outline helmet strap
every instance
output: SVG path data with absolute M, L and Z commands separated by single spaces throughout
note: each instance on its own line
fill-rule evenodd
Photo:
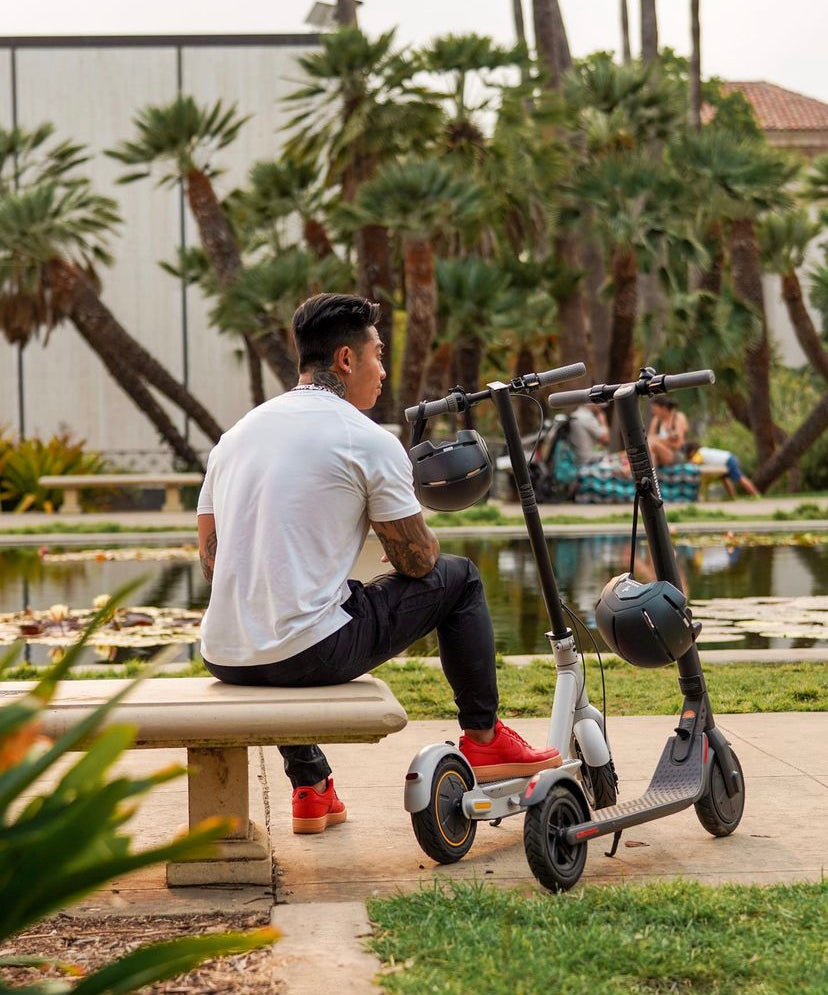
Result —
M 426 401 L 421 401 L 418 406 L 417 415 L 412 425 L 410 449 L 421 442 L 427 420 L 424 414 L 426 405 Z
M 634 572 L 636 552 L 638 519 L 639 513 L 640 493 L 638 487 L 636 487 L 634 501 L 633 518 L 631 536 L 631 545 L 629 569 L 629 575 L 630 579 L 634 579 Z

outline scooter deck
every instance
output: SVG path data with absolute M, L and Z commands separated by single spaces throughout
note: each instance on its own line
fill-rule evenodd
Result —
M 566 834 L 567 843 L 576 843 L 631 827 L 679 811 L 693 803 L 702 791 L 704 783 L 704 766 L 707 752 L 705 734 L 696 734 L 686 760 L 679 763 L 673 761 L 673 747 L 677 737 L 671 737 L 667 742 L 647 790 L 640 797 L 598 810 L 596 817 L 589 821 L 570 827 Z

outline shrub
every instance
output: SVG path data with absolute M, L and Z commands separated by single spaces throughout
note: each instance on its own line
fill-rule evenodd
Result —
M 54 743 L 43 742 L 39 734 L 41 716 L 53 697 L 58 684 L 98 624 L 112 612 L 119 601 L 134 585 L 106 603 L 79 641 L 29 693 L 0 707 L 0 944 L 37 921 L 98 888 L 113 877 L 159 862 L 201 855 L 230 828 L 226 820 L 208 820 L 187 835 L 148 850 L 133 852 L 131 837 L 121 831 L 135 800 L 158 784 L 185 773 L 182 767 L 171 767 L 139 780 L 126 776 L 110 777 L 111 766 L 133 742 L 134 730 L 119 724 L 100 731 L 103 720 L 133 684 L 68 730 Z M 186 972 L 207 958 L 250 950 L 271 943 L 278 934 L 270 928 L 246 933 L 187 937 L 138 949 L 73 984 L 49 981 L 25 987 L 26 995 L 51 995 L 63 991 L 86 995 L 126 991 Z M 50 786 L 25 802 L 30 791 L 64 756 L 88 744 L 87 750 Z M 59 966 L 28 957 L 3 957 L 0 966 Z M 10 666 L 19 655 L 15 648 L 0 661 L 0 671 Z M 0 995 L 14 991 L 0 982 Z
M 74 441 L 66 431 L 53 435 L 46 443 L 36 437 L 15 441 L 8 437 L 0 437 L 0 509 L 21 512 L 31 509 L 52 512 L 62 504 L 64 494 L 58 489 L 45 489 L 39 483 L 39 477 L 49 475 L 88 474 L 105 472 L 108 468 L 106 460 L 97 453 L 84 451 L 84 441 Z

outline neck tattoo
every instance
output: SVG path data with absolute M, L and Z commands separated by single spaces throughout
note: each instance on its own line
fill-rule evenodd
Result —
M 343 380 L 336 374 L 330 371 L 316 371 L 313 375 L 313 382 L 309 383 L 298 384 L 292 389 L 296 391 L 303 390 L 324 390 L 332 393 L 341 398 L 345 397 L 346 389 Z

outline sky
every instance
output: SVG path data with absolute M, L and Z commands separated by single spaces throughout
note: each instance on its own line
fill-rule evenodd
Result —
M 703 74 L 734 80 L 765 80 L 828 102 L 828 67 L 824 53 L 828 27 L 828 0 L 701 0 Z M 18 3 L 8 0 L 0 5 L 0 35 L 286 33 L 313 30 L 303 23 L 313 0 L 73 0 L 27 0 Z M 399 43 L 419 45 L 440 34 L 476 31 L 508 44 L 514 40 L 511 0 L 365 0 L 360 10 L 361 27 L 370 35 L 397 26 Z M 572 52 L 577 56 L 599 49 L 616 49 L 619 45 L 619 0 L 560 0 Z M 689 55 L 689 0 L 657 0 L 660 42 Z M 628 0 L 633 54 L 639 49 L 638 0 Z M 531 38 L 531 0 L 523 0 L 525 21 Z

